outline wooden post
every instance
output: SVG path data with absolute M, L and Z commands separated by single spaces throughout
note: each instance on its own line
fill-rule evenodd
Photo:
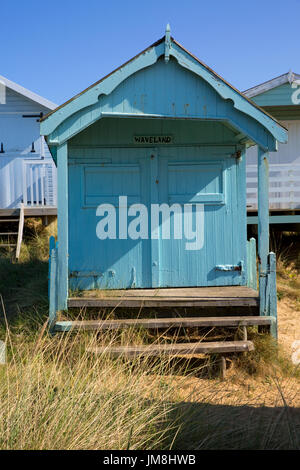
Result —
M 63 310 L 67 309 L 68 289 L 68 151 L 67 142 L 57 148 L 57 189 L 58 193 L 57 210 L 58 238 L 58 246 L 57 273 L 58 277 L 57 282 L 57 310 Z
M 54 248 L 52 248 L 50 257 L 51 259 L 50 265 L 51 267 L 50 271 L 49 304 L 49 328 L 52 332 L 56 321 L 57 305 L 57 250 Z
M 269 294 L 270 295 L 269 302 L 269 314 L 275 319 L 272 322 L 270 330 L 272 335 L 276 340 L 278 335 L 277 326 L 277 299 L 276 276 L 276 256 L 274 252 L 270 252 L 269 257 L 269 278 L 268 280 L 270 285 Z
M 55 249 L 55 237 L 53 236 L 52 235 L 49 239 L 49 255 L 48 272 L 48 298 L 50 298 L 50 288 L 51 270 L 51 254 L 53 249 Z
M 269 241 L 269 172 L 268 153 L 260 147 L 258 147 L 258 251 L 259 273 L 259 286 L 260 308 L 260 315 L 266 315 L 266 287 L 268 267 Z
M 255 290 L 257 290 L 257 277 L 256 256 L 256 242 L 255 238 L 251 238 L 247 243 L 247 273 L 248 277 L 247 282 L 248 287 L 250 287 Z
M 222 355 L 221 354 L 220 361 L 220 366 L 221 378 L 223 381 L 226 377 L 226 360 L 224 356 Z

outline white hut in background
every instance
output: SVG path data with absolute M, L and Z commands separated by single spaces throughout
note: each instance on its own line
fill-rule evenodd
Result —
M 278 152 L 270 152 L 270 175 L 269 180 L 270 224 L 300 224 L 300 218 L 300 75 L 291 71 L 280 76 L 244 91 L 245 95 L 278 120 L 282 125 L 288 129 L 288 143 L 283 145 L 279 143 Z M 257 207 L 257 151 L 256 147 L 250 147 L 247 151 L 247 198 L 248 224 L 257 224 L 257 219 L 256 215 Z
M 47 146 L 43 137 L 40 136 L 39 121 L 41 117 L 56 108 L 55 104 L 0 75 L 0 217 L 14 215 L 23 202 L 25 215 L 44 215 L 56 213 L 56 169 Z

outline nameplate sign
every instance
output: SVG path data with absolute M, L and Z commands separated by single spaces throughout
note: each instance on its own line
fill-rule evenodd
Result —
M 173 136 L 169 135 L 143 135 L 139 136 L 134 136 L 134 143 L 137 144 L 141 144 L 146 145 L 144 144 L 149 144 L 158 145 L 165 144 L 165 145 L 173 143 Z

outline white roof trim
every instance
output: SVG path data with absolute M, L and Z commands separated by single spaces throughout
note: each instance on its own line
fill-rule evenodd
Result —
M 55 109 L 57 106 L 56 104 L 46 99 L 31 91 L 0 75 L 0 83 L 5 84 L 5 86 L 35 102 L 51 110 Z
M 300 80 L 300 75 L 295 73 L 294 73 L 290 70 L 289 72 L 280 76 L 274 78 L 274 79 L 270 80 L 244 91 L 245 96 L 249 98 L 259 95 L 263 93 L 279 86 L 286 83 L 290 83 L 290 84 L 296 81 Z

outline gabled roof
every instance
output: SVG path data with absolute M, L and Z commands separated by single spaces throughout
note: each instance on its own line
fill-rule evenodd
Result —
M 65 121 L 70 117 L 94 105 L 98 102 L 98 98 L 101 94 L 108 95 L 123 81 L 130 76 L 142 69 L 150 66 L 157 62 L 158 58 L 164 55 L 167 63 L 172 55 L 182 67 L 196 74 L 206 81 L 224 100 L 231 100 L 235 109 L 247 115 L 255 120 L 267 130 L 272 135 L 274 139 L 285 143 L 287 139 L 287 131 L 275 119 L 231 85 L 209 67 L 188 51 L 171 36 L 167 26 L 166 35 L 115 70 L 45 116 L 41 120 L 41 134 L 48 136 L 53 135 L 54 131 Z M 52 141 L 53 145 L 60 145 L 64 139 L 57 141 L 56 136 Z M 87 119 L 84 124 L 87 125 Z
M 298 85 L 299 83 L 300 85 L 300 75 L 295 73 L 291 70 L 287 73 L 283 74 L 268 81 L 262 83 L 246 90 L 243 92 L 246 97 L 251 98 L 261 94 L 265 92 L 275 88 L 286 83 L 290 83 L 291 84 L 299 81 Z
M 5 84 L 6 87 L 18 93 L 50 110 L 54 110 L 57 106 L 56 104 L 46 99 L 14 82 L 0 75 L 0 83 Z

